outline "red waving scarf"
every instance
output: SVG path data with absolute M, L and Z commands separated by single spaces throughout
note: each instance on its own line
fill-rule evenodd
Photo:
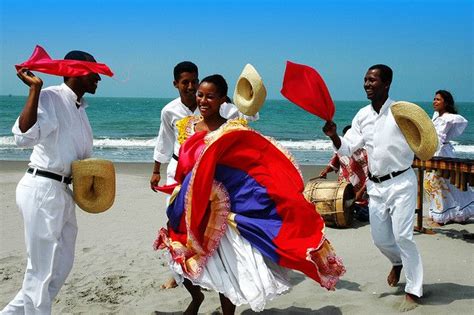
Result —
M 93 62 L 74 60 L 53 60 L 41 46 L 37 45 L 31 57 L 26 61 L 18 65 L 14 65 L 17 70 L 23 67 L 27 68 L 31 70 L 45 73 L 59 76 L 72 77 L 83 76 L 92 73 L 96 73 L 106 75 L 112 77 L 113 73 L 106 64 Z
M 325 120 L 332 120 L 335 110 L 334 104 L 332 100 L 327 87 L 322 78 L 316 70 L 308 66 L 294 63 L 287 61 L 281 93 L 284 96 L 289 100 L 307 111 Z

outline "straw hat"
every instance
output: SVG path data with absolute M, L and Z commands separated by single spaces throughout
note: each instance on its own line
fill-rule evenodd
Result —
M 428 160 L 432 158 L 438 147 L 438 137 L 434 126 L 431 120 L 423 109 L 416 104 L 403 101 L 392 103 L 391 110 L 396 122 L 408 143 L 410 147 L 419 159 L 424 160 Z
M 234 93 L 234 102 L 240 112 L 248 116 L 254 115 L 259 111 L 263 104 L 265 100 L 266 96 L 266 90 L 264 85 L 260 76 L 256 70 L 251 64 L 247 64 L 244 68 L 239 78 L 238 78 Z
M 88 159 L 75 161 L 72 164 L 73 189 L 74 199 L 80 208 L 89 213 L 100 213 L 110 208 L 114 202 L 115 194 L 115 171 L 113 163 L 110 160 L 92 159 Z

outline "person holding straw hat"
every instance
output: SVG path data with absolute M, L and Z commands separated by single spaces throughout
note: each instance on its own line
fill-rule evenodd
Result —
M 29 94 L 23 109 L 12 130 L 17 145 L 23 147 L 33 147 L 28 170 L 17 186 L 16 200 L 23 217 L 27 257 L 27 265 L 21 289 L 0 314 L 51 314 L 52 302 L 64 283 L 73 265 L 77 230 L 74 196 L 69 186 L 71 182 L 71 170 L 73 161 L 85 159 L 91 156 L 93 145 L 92 130 L 85 110 L 87 103 L 83 97 L 85 93 L 95 94 L 100 78 L 99 73 L 111 76 L 114 75 L 106 65 L 97 63 L 93 56 L 88 53 L 76 50 L 68 53 L 63 60 L 52 60 L 42 48 L 37 46 L 31 58 L 26 62 L 17 66 L 17 75 L 29 88 Z M 63 84 L 42 89 L 43 81 L 29 70 L 34 70 L 65 77 Z
M 417 188 L 417 178 L 414 171 L 411 167 L 414 157 L 414 153 L 396 121 L 391 109 L 395 102 L 389 98 L 389 91 L 393 75 L 392 69 L 386 65 L 379 64 L 369 67 L 364 79 L 364 88 L 371 103 L 359 110 L 352 122 L 352 126 L 343 138 L 338 136 L 336 126 L 333 121 L 327 121 L 322 130 L 332 141 L 338 155 L 349 156 L 357 149 L 365 147 L 368 155 L 369 177 L 367 184 L 367 192 L 369 196 L 369 213 L 371 232 L 374 243 L 379 249 L 390 261 L 392 265 L 387 281 L 390 286 L 396 286 L 400 279 L 400 275 L 403 267 L 406 280 L 405 297 L 400 306 L 400 311 L 407 311 L 416 307 L 418 303 L 418 298 L 422 296 L 423 272 L 421 257 L 413 238 L 414 210 L 416 206 Z

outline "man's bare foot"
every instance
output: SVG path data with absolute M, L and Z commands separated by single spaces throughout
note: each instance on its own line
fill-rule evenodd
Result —
M 416 296 L 412 294 L 407 293 L 404 298 L 399 308 L 399 311 L 402 312 L 406 312 L 411 310 L 415 308 L 419 305 L 419 298 Z
M 401 272 L 403 266 L 401 265 L 397 265 L 399 266 L 393 266 L 387 278 L 388 285 L 393 287 L 397 285 L 399 281 Z
M 162 289 L 171 289 L 177 287 L 177 284 L 174 278 L 172 277 L 170 278 L 164 283 L 159 287 Z
M 193 296 L 193 298 L 191 302 L 183 314 L 186 315 L 197 315 L 200 307 L 204 299 L 204 295 L 201 291 Z

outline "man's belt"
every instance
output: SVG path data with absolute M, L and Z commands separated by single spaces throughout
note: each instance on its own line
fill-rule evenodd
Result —
M 400 171 L 396 171 L 383 176 L 373 176 L 369 171 L 368 178 L 372 181 L 378 183 L 380 183 L 395 177 L 403 173 L 409 169 L 410 169 L 410 167 L 408 168 Z
M 28 168 L 27 173 L 56 180 L 62 183 L 69 184 L 71 183 L 72 179 L 69 177 L 63 176 L 50 172 L 38 169 L 32 168 Z

